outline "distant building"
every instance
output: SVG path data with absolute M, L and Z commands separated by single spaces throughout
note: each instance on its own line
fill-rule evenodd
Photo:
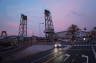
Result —
M 58 39 L 62 39 L 62 40 L 66 39 L 70 39 L 72 36 L 72 34 L 67 31 L 60 31 L 62 32 L 57 32 L 56 34 L 58 38 Z
M 90 32 L 80 31 L 76 32 L 75 31 L 76 40 L 89 40 L 90 34 Z
M 75 35 L 75 40 L 78 40 L 76 41 L 81 40 L 88 40 L 90 36 L 90 32 L 80 31 L 82 30 L 75 32 L 74 37 Z M 56 34 L 58 38 L 59 39 L 64 40 L 68 39 L 66 40 L 71 40 L 72 38 L 72 33 L 71 33 L 67 31 L 60 31 L 62 32 L 57 32 Z

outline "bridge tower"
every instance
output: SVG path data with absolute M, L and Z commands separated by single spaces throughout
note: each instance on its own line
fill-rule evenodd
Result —
M 45 9 L 44 13 L 45 15 L 44 19 L 45 17 L 45 31 L 44 32 L 47 39 L 49 39 L 49 41 L 52 41 L 54 38 L 54 28 L 52 18 L 50 11 Z
M 21 14 L 20 23 L 19 27 L 19 31 L 18 36 L 21 37 L 27 37 L 27 16 L 23 14 Z

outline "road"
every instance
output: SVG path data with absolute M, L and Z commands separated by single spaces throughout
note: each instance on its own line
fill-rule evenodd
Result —
M 66 50 L 63 48 L 56 48 L 43 52 L 41 52 L 37 54 L 30 56 L 29 56 L 26 58 L 25 58 L 11 62 L 12 63 L 96 63 L 96 48 L 95 50 L 96 46 L 72 46 L 70 49 Z

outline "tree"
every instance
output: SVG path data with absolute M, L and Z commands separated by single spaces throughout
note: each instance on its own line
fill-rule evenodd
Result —
M 88 29 L 85 27 L 84 30 L 85 31 Z
M 80 29 L 77 25 L 73 24 L 68 28 L 68 33 L 71 33 L 72 37 L 72 40 L 75 40 L 76 36 L 75 38 L 75 32 L 79 31 Z
M 91 31 L 92 40 L 96 40 L 96 27 L 94 27 Z

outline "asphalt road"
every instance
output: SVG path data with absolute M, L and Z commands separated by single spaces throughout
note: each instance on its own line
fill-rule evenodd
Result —
M 8 62 L 11 63 L 96 63 L 96 48 L 95 50 L 96 46 L 72 46 L 70 49 L 66 50 L 63 48 L 54 48 L 54 49 L 43 52 L 41 52 L 35 55 L 29 56 L 26 58 L 24 58 L 19 60 Z

